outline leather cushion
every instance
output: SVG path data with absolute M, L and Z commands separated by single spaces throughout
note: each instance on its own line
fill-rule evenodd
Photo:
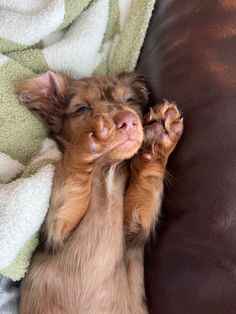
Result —
M 148 80 L 152 98 L 155 102 L 164 99 L 175 101 L 183 111 L 185 122 L 185 130 L 181 141 L 169 161 L 168 168 L 172 176 L 166 186 L 162 214 L 158 227 L 158 235 L 147 247 L 145 266 L 146 288 L 150 313 L 161 314 L 236 314 L 236 0 L 162 0 L 155 8 L 154 12 L 139 60 L 138 69 Z

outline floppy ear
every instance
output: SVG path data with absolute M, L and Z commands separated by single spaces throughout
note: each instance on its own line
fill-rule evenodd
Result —
M 147 104 L 148 100 L 148 93 L 147 86 L 146 86 L 144 78 L 142 76 L 135 72 L 131 72 L 131 73 L 126 72 L 118 75 L 119 79 L 127 86 L 131 88 L 133 90 L 135 99 L 134 99 L 136 103 L 142 105 L 140 106 L 144 106 Z
M 45 126 L 53 133 L 57 134 L 60 130 L 62 126 L 63 118 L 65 112 L 66 106 L 66 93 L 68 85 L 68 79 L 65 75 L 56 73 L 51 71 L 47 72 L 32 78 L 26 80 L 18 84 L 17 89 L 21 103 L 27 106 L 38 119 L 42 121 Z

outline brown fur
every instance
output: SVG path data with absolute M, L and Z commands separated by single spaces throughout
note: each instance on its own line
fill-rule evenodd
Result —
M 18 88 L 21 99 L 32 112 L 47 126 L 49 130 L 65 147 L 62 159 L 57 165 L 49 210 L 41 231 L 41 242 L 32 259 L 31 264 L 21 287 L 20 314 L 71 314 L 75 313 L 88 314 L 93 313 L 142 314 L 146 313 L 145 296 L 143 284 L 143 251 L 145 243 L 156 221 L 160 208 L 165 170 L 168 157 L 177 143 L 183 131 L 183 121 L 176 106 L 167 102 L 150 110 L 143 118 L 143 109 L 147 102 L 147 90 L 142 80 L 135 74 L 123 74 L 116 77 L 99 77 L 73 81 L 62 75 L 51 72 L 46 73 L 21 83 Z

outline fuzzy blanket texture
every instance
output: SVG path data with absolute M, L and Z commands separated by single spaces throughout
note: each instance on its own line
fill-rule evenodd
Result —
M 156 0 L 24 0 L 20 1 L 8 0 L 0 0 L 0 274 L 13 280 L 18 280 L 23 277 L 29 264 L 30 258 L 37 244 L 37 233 L 45 217 L 49 204 L 55 164 L 60 159 L 60 153 L 55 142 L 47 138 L 46 131 L 40 122 L 24 107 L 20 105 L 16 95 L 14 86 L 20 80 L 50 69 L 65 73 L 76 79 L 83 77 L 110 73 L 114 74 L 134 70 Z

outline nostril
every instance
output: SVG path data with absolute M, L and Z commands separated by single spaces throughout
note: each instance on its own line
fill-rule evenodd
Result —
M 117 128 L 120 129 L 124 129 L 128 127 L 127 123 L 123 122 L 119 123 L 118 122 Z
M 132 129 L 137 126 L 138 122 L 138 120 L 135 114 L 131 112 L 127 111 L 126 111 L 118 113 L 114 118 L 114 121 L 116 125 L 117 129 L 124 131 L 127 131 Z

